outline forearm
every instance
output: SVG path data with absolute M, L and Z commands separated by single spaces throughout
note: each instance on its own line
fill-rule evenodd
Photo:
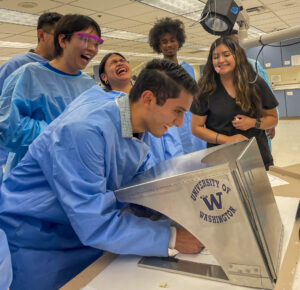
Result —
M 212 144 L 216 144 L 216 138 L 217 132 L 214 131 L 203 126 L 195 126 L 197 127 L 192 127 L 192 131 L 193 135 L 194 135 L 199 138 L 207 142 Z
M 198 126 L 193 129 L 192 128 L 192 133 L 197 137 L 209 143 L 214 144 L 224 144 L 230 142 L 230 136 L 224 135 L 225 134 L 220 134 L 217 132 L 207 128 Z
M 266 130 L 275 127 L 277 123 L 278 122 L 277 117 L 271 116 L 264 116 L 266 117 L 256 118 L 249 118 L 249 129 L 251 128 L 255 128 L 263 130 Z M 260 124 L 258 128 L 256 127 L 257 123 L 257 120 L 260 120 Z
M 274 116 L 267 116 L 260 118 L 261 122 L 261 124 L 259 129 L 265 130 L 268 129 L 272 128 L 276 126 L 278 122 L 278 118 Z M 255 126 L 256 121 L 254 124 L 254 128 Z

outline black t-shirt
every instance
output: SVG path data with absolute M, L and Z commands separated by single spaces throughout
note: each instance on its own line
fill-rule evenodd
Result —
M 242 134 L 248 138 L 256 137 L 266 168 L 273 164 L 273 159 L 269 149 L 267 138 L 264 130 L 252 128 L 245 131 L 237 130 L 232 124 L 234 117 L 239 114 L 249 116 L 249 113 L 244 112 L 239 105 L 236 104 L 235 99 L 231 97 L 223 86 L 219 79 L 217 81 L 217 88 L 215 92 L 209 96 L 200 96 L 199 105 L 193 103 L 191 107 L 191 113 L 202 116 L 207 116 L 206 122 L 205 124 L 206 128 L 210 129 L 218 133 L 230 136 L 238 134 Z M 257 81 L 252 85 L 255 85 L 258 93 L 261 97 L 263 109 L 272 109 L 279 105 L 274 95 L 269 87 L 261 77 L 258 77 Z M 215 146 L 216 144 L 207 143 L 207 147 Z

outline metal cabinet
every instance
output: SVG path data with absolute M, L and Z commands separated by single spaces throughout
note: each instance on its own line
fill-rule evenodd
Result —
M 277 42 L 270 44 L 275 46 L 265 46 L 262 51 L 263 61 L 264 68 L 275 68 L 282 67 L 282 58 L 281 53 L 280 42 Z M 274 47 L 277 46 L 279 47 Z
M 281 47 L 282 59 L 282 65 L 284 66 L 288 66 L 292 65 L 291 58 L 292 55 L 300 55 L 300 38 L 296 38 L 296 39 L 289 40 L 281 42 L 282 45 L 286 45 L 293 44 L 295 45 L 287 46 L 283 46 Z
M 277 108 L 278 108 L 279 113 L 279 117 L 285 117 L 287 116 L 286 101 L 285 91 L 283 90 L 279 90 L 281 91 L 273 91 L 274 94 L 279 104 Z
M 262 47 L 252 47 L 254 48 L 250 48 L 246 50 L 246 54 L 248 58 L 252 58 L 252 59 L 256 60 L 256 58 L 261 48 Z M 258 58 L 258 60 L 263 67 L 263 56 L 261 52 Z
M 300 116 L 300 89 L 296 89 L 292 90 L 285 90 L 285 94 L 286 106 L 287 116 L 290 117 Z

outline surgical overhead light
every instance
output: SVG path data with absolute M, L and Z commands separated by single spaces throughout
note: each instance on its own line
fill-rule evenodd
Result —
M 223 35 L 230 34 L 231 30 L 232 30 L 236 20 L 239 13 L 242 9 L 242 7 L 238 5 L 235 1 L 231 0 L 208 0 L 202 14 L 200 22 L 204 29 L 208 32 L 215 35 Z

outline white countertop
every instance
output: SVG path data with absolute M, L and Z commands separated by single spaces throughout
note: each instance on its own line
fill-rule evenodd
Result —
M 166 289 L 179 290 L 185 289 L 190 290 L 248 290 L 253 288 L 244 287 L 210 280 L 162 271 L 138 267 L 137 264 L 141 257 L 128 255 L 126 256 L 120 256 L 107 267 L 86 286 L 82 289 L 87 290 L 94 290 L 98 289 L 105 290 L 154 290 L 165 289 L 159 285 L 164 282 L 167 284 Z M 286 251 L 294 223 L 295 215 L 299 200 L 298 198 L 282 197 L 276 197 L 276 199 L 284 227 L 283 253 L 287 252 Z M 296 272 L 292 290 L 299 290 L 300 272 L 300 266 L 296 269 L 293 270 Z

